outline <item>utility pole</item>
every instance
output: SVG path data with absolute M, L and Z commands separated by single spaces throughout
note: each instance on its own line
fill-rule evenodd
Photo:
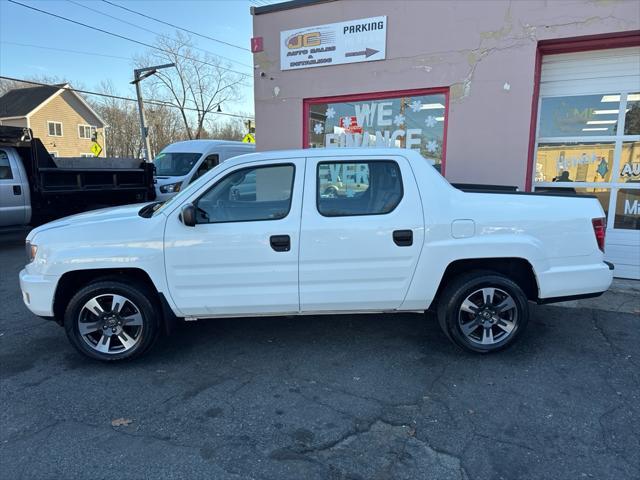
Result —
M 143 142 L 144 158 L 145 162 L 151 162 L 151 151 L 148 133 L 148 128 L 145 115 L 140 84 L 141 81 L 150 76 L 155 74 L 158 70 L 166 68 L 174 67 L 175 63 L 170 63 L 156 66 L 134 69 L 134 80 L 130 83 L 135 85 L 136 91 L 139 114 L 141 137 L 141 141 Z

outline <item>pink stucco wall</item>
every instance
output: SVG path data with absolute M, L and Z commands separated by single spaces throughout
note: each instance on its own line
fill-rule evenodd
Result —
M 538 40 L 566 38 L 640 29 L 640 2 L 621 0 L 562 0 L 476 1 L 341 0 L 254 16 L 254 36 L 264 38 L 264 51 L 254 55 L 255 73 L 255 104 L 258 150 L 298 148 L 302 147 L 303 99 L 317 97 L 418 88 L 451 87 L 446 160 L 446 175 L 451 181 L 525 185 L 536 50 Z M 280 71 L 279 31 L 387 14 L 387 58 L 383 61 L 285 71 Z M 502 88 L 509 83 L 509 91 Z

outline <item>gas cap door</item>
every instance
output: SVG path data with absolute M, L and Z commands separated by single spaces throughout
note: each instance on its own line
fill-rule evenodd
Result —
M 457 219 L 451 222 L 451 236 L 456 239 L 473 237 L 475 234 L 475 222 L 470 219 Z

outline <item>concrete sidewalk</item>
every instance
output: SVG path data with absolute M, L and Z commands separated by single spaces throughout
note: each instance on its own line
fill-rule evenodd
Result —
M 614 279 L 613 283 L 609 290 L 601 296 L 594 298 L 557 303 L 555 306 L 574 308 L 586 308 L 605 311 L 631 313 L 640 315 L 640 280 Z

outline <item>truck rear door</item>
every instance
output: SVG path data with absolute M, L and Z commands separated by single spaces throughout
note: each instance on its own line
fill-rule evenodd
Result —
M 300 246 L 300 299 L 302 311 L 389 310 L 398 308 L 402 303 L 410 285 L 424 241 L 424 218 L 417 184 L 409 163 L 404 157 L 373 158 L 359 157 L 335 157 L 307 158 Z
M 19 159 L 15 158 L 15 155 L 12 150 L 0 148 L 0 226 L 22 225 L 27 222 L 27 209 L 26 200 L 28 192 L 27 178 L 23 179 L 18 164 Z

